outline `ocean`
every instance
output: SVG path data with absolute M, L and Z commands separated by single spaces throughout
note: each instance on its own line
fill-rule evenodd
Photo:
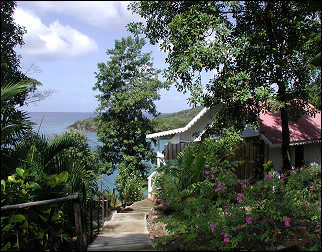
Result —
M 36 124 L 33 127 L 34 130 L 50 138 L 54 135 L 59 135 L 68 130 L 67 126 L 71 125 L 77 121 L 96 116 L 95 113 L 85 112 L 29 112 L 30 120 Z M 98 140 L 96 133 L 94 132 L 85 131 L 86 135 L 88 139 L 88 143 L 91 149 L 91 150 L 95 151 L 99 145 L 103 144 Z M 111 190 L 115 187 L 114 180 L 118 173 L 117 169 L 114 173 L 109 176 L 104 175 L 103 180 L 103 189 Z M 160 140 L 160 149 L 162 150 L 166 144 L 167 144 L 168 140 Z M 157 146 L 153 145 L 153 148 L 156 153 L 157 150 Z

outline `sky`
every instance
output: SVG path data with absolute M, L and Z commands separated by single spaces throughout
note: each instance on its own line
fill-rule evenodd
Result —
M 114 42 L 132 34 L 125 29 L 127 24 L 133 21 L 139 21 L 140 17 L 127 10 L 128 1 L 18 1 L 14 15 L 15 22 L 25 27 L 27 31 L 23 38 L 25 45 L 16 48 L 17 54 L 21 55 L 21 63 L 22 71 L 30 77 L 35 78 L 43 84 L 38 90 L 42 92 L 51 92 L 51 94 L 43 100 L 29 104 L 23 108 L 29 112 L 94 112 L 99 104 L 95 96 L 99 91 L 92 90 L 96 80 L 94 72 L 97 72 L 97 64 L 108 60 L 105 50 L 114 48 Z M 175 112 L 190 108 L 187 99 L 189 95 L 178 92 L 174 86 L 168 90 L 160 90 L 161 99 L 155 102 L 158 112 L 165 113 Z M 152 55 L 154 67 L 161 69 L 166 67 L 165 60 L 166 54 L 160 51 L 157 45 L 152 46 L 147 39 L 147 44 L 144 48 L 144 52 L 152 51 Z

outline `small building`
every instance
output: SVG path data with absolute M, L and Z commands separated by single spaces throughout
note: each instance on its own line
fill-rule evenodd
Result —
M 290 139 L 290 157 L 292 166 L 297 167 L 305 163 L 309 164 L 316 163 L 321 165 L 321 110 L 315 116 L 303 115 L 299 117 L 296 121 L 289 121 Z M 157 139 L 158 144 L 157 159 L 157 166 L 159 167 L 161 163 L 166 161 L 166 159 L 174 159 L 177 153 L 183 150 L 186 145 L 191 142 L 200 141 L 202 135 L 205 131 L 207 126 L 212 123 L 212 119 L 220 108 L 220 106 L 211 109 L 207 108 L 202 109 L 185 127 L 146 135 L 146 138 L 152 138 Z M 242 132 L 242 136 L 246 139 L 254 137 L 258 137 L 264 142 L 263 155 L 263 162 L 272 161 L 275 170 L 280 170 L 283 164 L 281 152 L 282 136 L 282 128 L 281 124 L 280 111 L 275 113 L 269 111 L 260 114 L 261 125 L 259 129 L 253 129 L 247 128 Z M 153 178 L 158 174 L 154 171 L 148 178 L 148 198 L 153 200 L 152 192 Z M 160 139 L 169 139 L 170 144 L 166 148 L 163 154 L 160 149 Z M 169 149 L 174 152 L 175 154 L 170 154 Z

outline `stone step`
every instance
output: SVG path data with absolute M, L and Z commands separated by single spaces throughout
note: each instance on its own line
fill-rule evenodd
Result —
M 130 212 L 120 213 L 114 212 L 112 216 L 109 221 L 105 222 L 102 231 L 88 247 L 88 251 L 124 251 L 128 250 L 143 251 L 149 251 L 154 250 L 152 247 L 152 242 L 149 237 L 149 233 L 147 229 L 146 216 L 151 210 L 153 203 L 147 200 L 142 200 L 144 201 L 136 202 L 129 207 L 135 209 Z
M 129 250 L 152 249 L 152 242 L 149 238 L 148 233 L 140 233 L 126 232 L 121 233 L 107 234 L 101 234 L 97 237 L 93 243 L 88 246 L 88 251 L 114 251 Z

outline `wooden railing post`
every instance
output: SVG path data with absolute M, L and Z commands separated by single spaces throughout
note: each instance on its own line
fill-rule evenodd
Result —
M 87 215 L 88 217 L 87 210 L 87 196 L 85 184 L 83 182 L 82 187 L 82 205 L 83 207 L 81 209 L 82 223 L 83 231 L 85 238 L 82 238 L 86 240 L 86 246 L 87 244 L 88 229 L 87 220 Z
M 91 242 L 93 238 L 93 209 L 92 211 L 93 207 L 93 202 L 90 198 L 89 202 L 90 210 L 90 238 Z
M 113 189 L 113 208 L 115 208 L 116 202 L 115 189 L 114 187 Z
M 104 197 L 102 192 L 101 195 L 101 209 L 102 213 L 101 217 L 102 221 L 102 229 L 104 225 L 104 209 L 105 211 L 104 206 Z
M 24 203 L 12 205 L 6 205 L 1 207 L 1 213 L 6 212 L 12 210 L 22 209 L 47 205 L 60 203 L 58 202 L 72 201 L 74 212 L 74 216 L 77 238 L 77 250 L 86 251 L 87 249 L 87 226 L 83 227 L 84 220 L 81 218 L 87 218 L 82 216 L 82 211 L 79 196 L 77 192 L 75 194 L 64 197 L 53 199 Z M 17 231 L 18 249 L 24 249 L 23 239 L 22 235 L 18 229 Z M 92 220 L 91 223 L 92 225 Z
M 86 235 L 83 229 L 82 222 L 82 218 L 80 204 L 79 198 L 77 198 L 77 199 L 73 201 L 74 215 L 75 219 L 75 223 L 77 239 L 77 250 L 84 251 L 88 250 L 87 249 L 87 244 Z
M 99 201 L 98 199 L 97 204 L 98 202 L 97 213 L 97 230 L 99 234 L 100 223 L 99 212 L 100 212 Z

